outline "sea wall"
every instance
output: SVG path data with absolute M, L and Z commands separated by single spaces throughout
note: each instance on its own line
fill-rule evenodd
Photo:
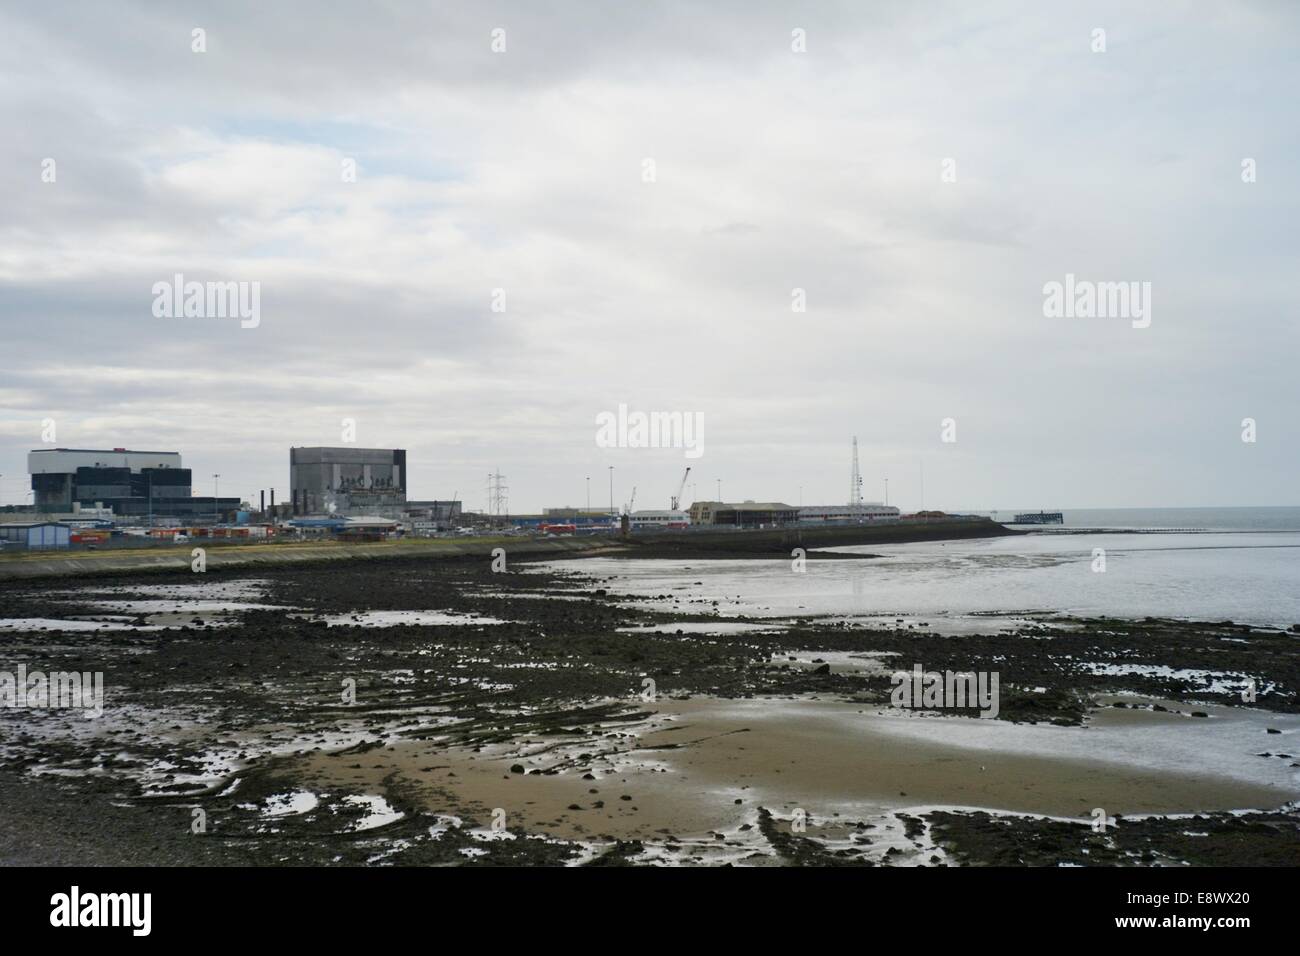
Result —
M 989 519 L 907 521 L 839 527 L 806 527 L 737 531 L 693 531 L 688 533 L 634 534 L 626 538 L 630 554 L 642 556 L 697 555 L 788 555 L 793 548 L 806 549 L 1019 535 L 1025 533 L 1009 529 Z
M 580 557 L 602 555 L 636 557 L 762 557 L 788 555 L 793 548 L 815 548 L 971 538 L 1019 534 L 987 519 L 907 522 L 837 528 L 799 528 L 764 530 L 698 531 L 683 533 L 637 533 L 626 537 L 536 538 L 511 536 L 421 539 L 374 542 L 313 542 L 205 543 L 122 550 L 39 552 L 16 551 L 0 554 L 0 580 L 129 573 L 144 571 L 175 572 L 190 569 L 193 547 L 204 547 L 207 569 L 217 569 L 357 560 L 489 558 L 494 548 L 505 548 L 508 558 Z
M 508 556 L 547 556 L 564 557 L 580 553 L 600 553 L 619 550 L 616 543 L 608 539 L 601 540 L 566 538 L 531 539 L 512 536 L 443 539 L 413 539 L 378 542 L 336 542 L 232 544 L 193 544 L 157 547 L 146 550 L 34 552 L 15 552 L 0 556 L 0 580 L 25 579 L 58 576 L 83 576 L 156 570 L 164 573 L 190 569 L 193 547 L 203 547 L 208 570 L 255 566 L 304 564 L 337 561 L 423 558 L 438 559 L 473 558 L 490 559 L 493 548 L 505 548 Z

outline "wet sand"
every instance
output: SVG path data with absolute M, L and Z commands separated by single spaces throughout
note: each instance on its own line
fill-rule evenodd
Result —
M 1298 796 L 1300 656 L 1294 635 L 1220 622 L 1004 619 L 955 639 L 903 621 L 733 617 L 708 604 L 668 608 L 612 588 L 609 578 L 518 564 L 507 574 L 467 561 L 356 562 L 199 576 L 185 574 L 14 586 L 0 595 L 0 616 L 18 623 L 0 636 L 11 668 L 106 673 L 105 711 L 97 721 L 68 711 L 5 708 L 0 721 L 0 860 L 180 861 L 266 865 L 616 865 L 621 864 L 956 865 L 1292 865 L 1300 846 Z M 891 671 L 910 662 L 959 673 L 996 666 L 1002 677 L 999 718 L 909 713 L 889 708 Z M 1125 824 L 1101 834 L 1088 825 L 1097 806 Z M 33 618 L 64 618 L 66 630 L 38 630 Z M 196 808 L 208 814 L 206 836 L 190 830 Z M 1240 691 L 1249 677 L 1260 695 L 1247 706 Z M 659 689 L 653 703 L 637 697 L 648 679 Z M 84 631 L 94 617 L 120 626 Z
M 973 718 L 900 716 L 829 700 L 729 700 L 696 698 L 645 705 L 655 715 L 635 726 L 624 725 L 597 741 L 540 738 L 477 751 L 404 741 L 367 754 L 364 761 L 326 754 L 313 757 L 304 775 L 319 787 L 379 788 L 394 775 L 427 793 L 430 809 L 446 807 L 448 799 L 470 818 L 486 822 L 494 808 L 505 809 L 510 826 L 564 838 L 661 839 L 735 830 L 761 806 L 781 816 L 801 808 L 814 819 L 873 817 L 893 811 L 941 806 L 990 809 L 1087 821 L 1096 806 L 1112 816 L 1277 808 L 1299 796 L 1286 771 L 1261 764 L 1258 773 L 1179 772 L 1142 763 L 1144 737 L 1156 763 L 1154 730 L 1193 735 L 1202 727 L 1179 715 L 1127 710 L 1099 711 L 1093 728 L 1021 727 L 1003 750 L 913 736 L 920 721 L 928 735 L 971 736 Z M 1217 719 L 1275 725 L 1279 717 L 1224 711 Z M 1068 757 L 1054 753 L 1066 733 L 1077 738 Z M 1111 739 L 1133 749 L 1107 760 Z M 1077 755 L 1088 750 L 1085 734 L 1096 735 L 1095 758 Z M 1300 730 L 1300 719 L 1286 718 L 1291 733 Z

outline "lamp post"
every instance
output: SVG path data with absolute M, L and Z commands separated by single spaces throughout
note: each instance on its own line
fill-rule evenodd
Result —
M 586 476 L 586 511 L 590 514 L 590 476 Z
M 614 466 L 610 466 L 608 465 L 609 475 L 610 508 L 609 509 L 610 516 L 615 514 L 614 505 L 613 480 Z
M 219 496 L 219 482 L 220 474 L 214 473 L 212 477 L 214 478 L 214 524 L 220 520 L 219 509 L 219 504 L 218 500 Z

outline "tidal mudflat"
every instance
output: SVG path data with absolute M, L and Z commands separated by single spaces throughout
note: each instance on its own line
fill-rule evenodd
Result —
M 840 865 L 1293 864 L 1300 859 L 1300 659 L 1296 635 L 1276 626 L 1018 612 L 974 617 L 991 625 L 944 627 L 944 619 L 764 612 L 621 588 L 606 560 L 555 567 L 517 562 L 501 574 L 480 560 L 404 560 L 23 582 L 0 595 L 3 670 L 103 672 L 103 716 L 40 707 L 0 708 L 0 861 L 12 863 Z M 958 708 L 902 709 L 891 704 L 891 674 L 920 664 L 928 671 L 998 671 L 1001 703 L 993 719 Z

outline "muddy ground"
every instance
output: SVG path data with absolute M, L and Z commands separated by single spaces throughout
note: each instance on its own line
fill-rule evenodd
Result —
M 518 562 L 495 574 L 487 561 L 419 559 L 191 574 L 167 572 L 5 585 L 0 594 L 0 619 L 103 616 L 104 587 L 114 600 L 158 600 L 157 586 L 228 585 L 256 578 L 262 609 L 174 614 L 130 611 L 120 623 L 159 629 L 0 631 L 0 670 L 104 671 L 107 686 L 105 716 L 95 721 L 66 710 L 0 709 L 0 863 L 512 865 L 520 863 L 610 865 L 681 861 L 867 865 L 909 862 L 950 864 L 1260 864 L 1300 862 L 1300 815 L 1292 808 L 1201 815 L 1194 821 L 1138 818 L 1108 832 L 1050 819 L 942 811 L 897 814 L 884 844 L 873 820 L 818 821 L 800 831 L 774 807 L 742 805 L 729 829 L 700 833 L 659 833 L 655 849 L 592 825 L 588 840 L 560 837 L 506 816 L 494 829 L 493 808 L 465 799 L 443 754 L 485 754 L 527 743 L 533 756 L 552 748 L 557 759 L 509 767 L 514 774 L 575 775 L 592 782 L 592 802 L 569 809 L 638 813 L 638 794 L 620 791 L 616 756 L 637 750 L 637 728 L 653 710 L 644 696 L 649 685 L 658 697 L 812 698 L 878 705 L 889 702 L 888 674 L 829 666 L 816 653 L 892 654 L 934 670 L 1001 672 L 1001 721 L 1079 725 L 1103 707 L 1167 710 L 1200 720 L 1210 705 L 1299 713 L 1300 657 L 1296 635 L 1221 623 L 1048 620 L 998 635 L 957 636 L 805 620 L 785 621 L 786 631 L 694 634 L 685 625 L 717 620 L 697 609 L 655 614 L 589 578 L 540 570 Z M 371 625 L 366 613 L 431 611 L 484 617 L 501 623 Z M 427 745 L 427 763 L 418 774 L 392 772 L 378 751 Z M 1162 665 L 1191 674 L 1098 674 L 1080 662 Z M 1238 686 L 1209 681 L 1195 671 L 1254 678 L 1258 698 L 1247 706 Z M 323 757 L 369 781 L 353 790 L 318 769 Z M 1300 757 L 1263 743 L 1259 757 L 1300 767 Z

